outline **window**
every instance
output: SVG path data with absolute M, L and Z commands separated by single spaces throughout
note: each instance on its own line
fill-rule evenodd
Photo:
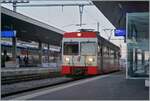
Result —
M 96 42 L 81 42 L 81 55 L 96 55 Z
M 79 53 L 79 43 L 77 42 L 64 42 L 64 55 L 78 55 Z

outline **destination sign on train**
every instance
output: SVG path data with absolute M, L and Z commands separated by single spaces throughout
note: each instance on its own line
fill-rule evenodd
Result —
M 126 31 L 123 29 L 116 29 L 115 32 L 115 36 L 125 36 L 126 35 Z
M 1 31 L 1 37 L 11 38 L 12 37 L 16 37 L 16 31 Z

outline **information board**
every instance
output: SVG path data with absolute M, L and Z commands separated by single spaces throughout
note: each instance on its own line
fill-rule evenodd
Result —
M 16 37 L 16 31 L 1 31 L 1 37 L 4 38 L 9 38 Z
M 126 31 L 123 29 L 116 29 L 115 32 L 115 36 L 125 36 L 126 35 Z

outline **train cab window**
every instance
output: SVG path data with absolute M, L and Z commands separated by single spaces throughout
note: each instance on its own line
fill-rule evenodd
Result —
M 66 55 L 78 55 L 79 53 L 79 43 L 77 42 L 64 42 L 64 50 L 63 54 Z
M 81 42 L 81 55 L 96 55 L 96 50 L 97 46 L 96 48 L 96 42 Z

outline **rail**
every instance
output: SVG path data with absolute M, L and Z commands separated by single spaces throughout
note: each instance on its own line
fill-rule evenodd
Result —
M 11 84 L 21 82 L 35 80 L 43 79 L 50 78 L 61 77 L 61 74 L 58 72 L 53 72 L 49 73 L 43 73 L 31 74 L 21 75 L 7 76 L 2 76 L 1 79 L 1 83 L 2 85 L 7 84 Z

